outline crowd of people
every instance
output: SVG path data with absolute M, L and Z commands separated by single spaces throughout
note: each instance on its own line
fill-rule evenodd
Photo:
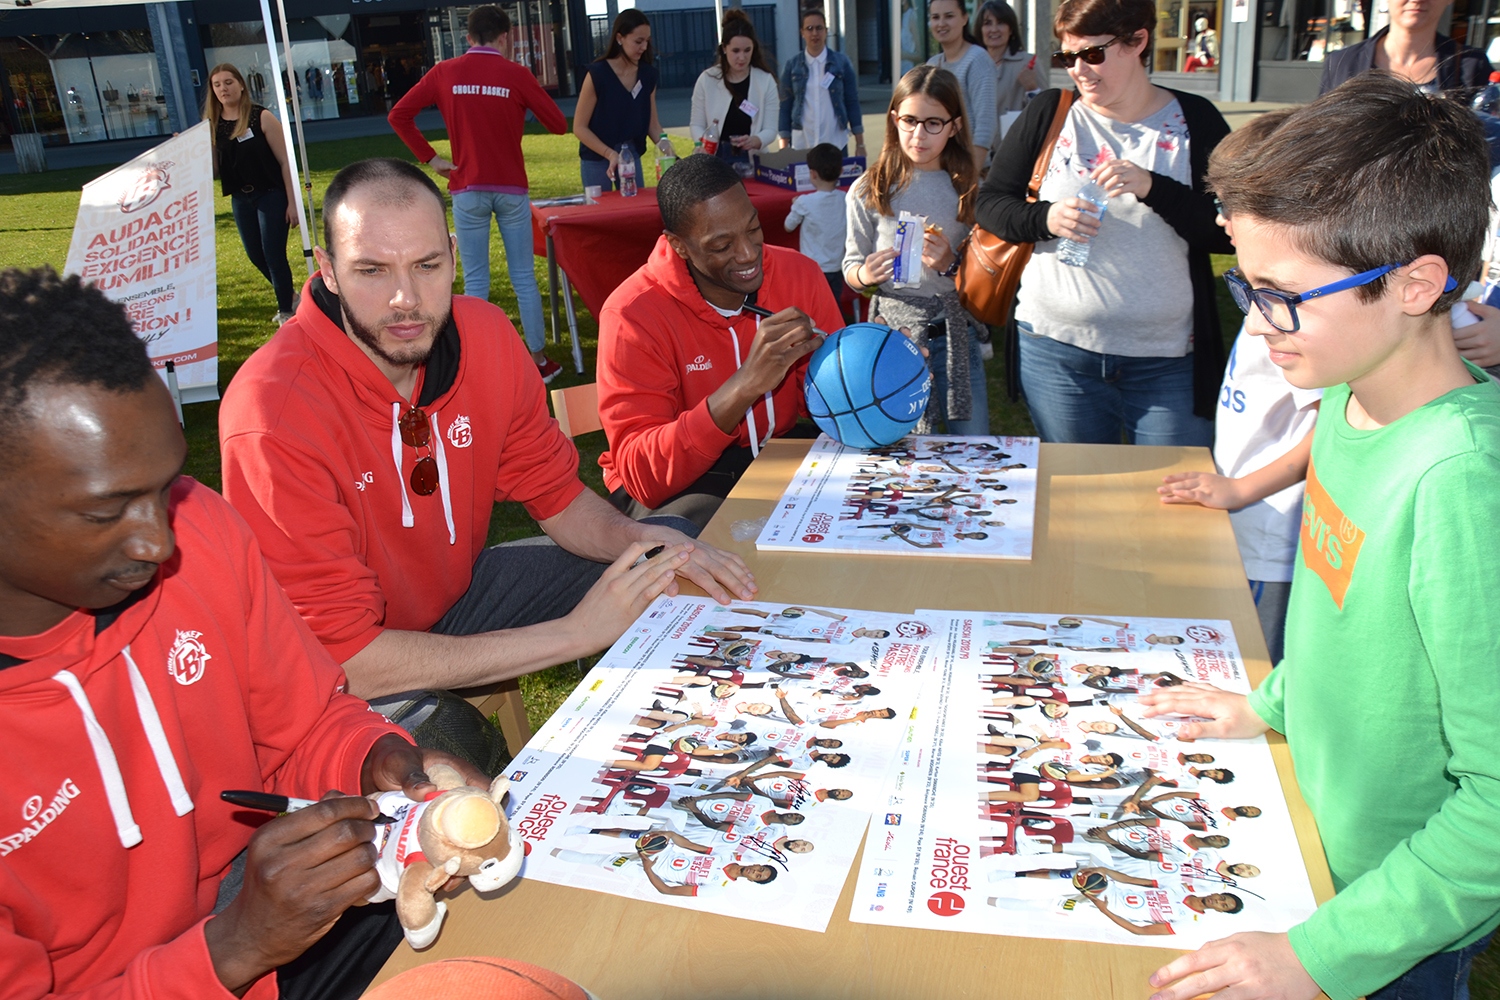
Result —
M 1491 541 L 1500 528 L 1500 388 L 1476 362 L 1499 362 L 1500 312 L 1475 304 L 1462 332 L 1450 318 L 1479 272 L 1491 213 L 1489 156 L 1477 118 L 1451 95 L 1489 72 L 1483 55 L 1437 34 L 1431 5 L 1391 0 L 1391 27 L 1327 62 L 1323 97 L 1232 133 L 1211 102 L 1152 84 L 1147 69 L 1157 15 L 1152 0 L 1065 0 L 1053 21 L 1070 87 L 1044 90 L 1004 0 L 969 11 L 960 0 L 931 0 L 928 24 L 942 51 L 895 83 L 880 151 L 848 194 L 801 203 L 805 253 L 769 246 L 735 165 L 779 140 L 816 142 L 820 196 L 834 193 L 849 138 L 863 142 L 856 80 L 816 11 L 800 19 L 804 46 L 778 77 L 743 11 L 727 14 L 716 60 L 694 87 L 691 134 L 705 149 L 665 171 L 657 192 L 663 231 L 647 262 L 611 295 L 599 317 L 598 388 L 607 499 L 580 481 L 577 451 L 546 411 L 542 331 L 520 129 L 528 112 L 558 135 L 569 123 L 530 73 L 503 54 L 509 19 L 488 4 L 470 13 L 468 52 L 429 71 L 394 107 L 390 121 L 417 158 L 450 184 L 455 234 L 433 178 L 407 160 L 350 163 L 326 189 L 317 275 L 294 296 L 284 254 L 291 185 L 279 125 L 228 65 L 209 73 L 217 168 L 249 256 L 275 288 L 280 329 L 236 374 L 218 414 L 224 495 L 179 475 L 187 449 L 169 397 L 120 306 L 47 268 L 0 272 L 0 465 L 0 737 L 14 766 L 2 785 L 25 826 L 0 838 L 0 963 L 8 996 L 357 995 L 401 936 L 389 906 L 355 906 L 374 892 L 371 791 L 432 792 L 425 769 L 442 761 L 487 789 L 476 763 L 416 743 L 400 723 L 422 692 L 489 685 L 607 648 L 653 599 L 689 581 L 726 606 L 758 592 L 744 561 L 695 537 L 768 440 L 808 432 L 801 376 L 851 288 L 924 349 L 936 380 L 927 429 L 986 433 L 985 330 L 960 304 L 953 280 L 971 227 L 1035 247 L 1015 309 L 1021 381 L 1038 433 L 1049 442 L 1204 445 L 1218 432 L 1215 471 L 1168 476 L 1162 499 L 1230 509 L 1278 666 L 1249 699 L 1190 682 L 1143 693 L 1152 713 L 1194 716 L 1179 737 L 1285 734 L 1339 892 L 1290 934 L 1238 934 L 1175 960 L 1152 977 L 1156 1000 L 1183 1000 L 1213 990 L 1290 1000 L 1462 996 L 1469 962 L 1500 924 L 1500 778 L 1491 735 L 1500 700 Z M 613 179 L 618 147 L 660 140 L 648 21 L 622 12 L 575 117 L 583 182 Z M 221 788 L 349 792 L 265 823 L 218 801 Z M 524 334 L 488 299 L 490 216 L 501 227 Z M 1225 276 L 1245 324 L 1226 361 L 1208 255 L 1232 252 L 1239 266 Z M 893 282 L 895 220 L 906 210 L 927 219 L 917 280 Z M 520 501 L 546 537 L 486 547 L 495 502 Z M 435 103 L 449 128 L 451 157 L 441 157 L 413 125 L 416 112 Z M 1086 267 L 1062 260 L 1064 240 L 1090 247 Z M 1107 213 L 1078 196 L 1090 181 L 1105 192 Z

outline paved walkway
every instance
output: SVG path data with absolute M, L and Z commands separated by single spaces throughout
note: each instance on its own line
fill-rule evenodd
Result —
M 48 147 L 46 153 L 49 169 L 114 165 L 122 163 L 159 142 L 160 136 L 133 140 Z M 305 122 L 304 130 L 308 143 L 389 134 L 389 127 L 383 115 Z M 686 131 L 690 119 L 691 90 L 662 91 L 658 98 L 658 112 L 664 127 L 676 131 Z M 860 92 L 867 134 L 873 139 L 884 132 L 884 111 L 890 92 L 888 85 L 862 85 Z M 1233 128 L 1261 113 L 1290 105 L 1266 102 L 1243 103 L 1215 102 Z M 442 120 L 434 108 L 418 115 L 417 124 L 424 131 L 442 129 Z M 12 153 L 0 154 L 0 174 L 16 173 L 16 164 Z M 566 115 L 572 116 L 576 98 L 564 98 L 557 102 Z

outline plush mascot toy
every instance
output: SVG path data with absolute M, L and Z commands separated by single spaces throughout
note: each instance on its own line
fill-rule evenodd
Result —
M 377 825 L 375 844 L 380 856 L 375 866 L 383 884 L 369 902 L 396 899 L 397 914 L 408 943 L 415 949 L 427 948 L 436 940 L 446 911 L 446 905 L 434 896 L 450 877 L 466 877 L 478 892 L 494 891 L 512 880 L 518 873 L 525 855 L 522 841 L 508 825 L 503 805 L 509 782 L 503 775 L 495 779 L 488 792 L 466 785 L 458 771 L 445 765 L 435 765 L 428 774 L 439 790 L 423 803 L 412 802 L 401 790 L 372 795 L 384 814 L 394 817 L 395 822 Z

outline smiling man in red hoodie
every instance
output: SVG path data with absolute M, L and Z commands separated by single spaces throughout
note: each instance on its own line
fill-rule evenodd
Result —
M 490 303 L 451 292 L 455 264 L 440 195 L 430 178 L 409 162 L 363 160 L 340 171 L 325 193 L 325 243 L 296 315 L 245 363 L 228 389 L 219 417 L 225 496 L 248 521 L 289 598 L 350 677 L 351 691 L 367 699 L 424 689 L 464 688 L 501 681 L 605 649 L 661 593 L 675 594 L 677 573 L 723 603 L 755 593 L 744 562 L 664 525 L 631 521 L 580 482 L 577 451 L 546 411 L 543 384 L 504 313 Z M 549 537 L 485 548 L 495 501 L 520 501 Z M 635 565 L 645 550 L 665 546 L 651 561 Z M 376 700 L 377 709 L 408 699 Z
M 344 691 L 344 676 L 290 606 L 242 519 L 216 493 L 179 474 L 187 449 L 169 397 L 121 307 L 73 277 L 13 270 L 0 272 L 0 425 L 8 445 L 0 457 L 0 760 L 0 990 L 10 1000 L 55 996 L 126 1000 L 280 996 L 292 1000 L 358 995 L 401 938 L 391 903 L 349 908 L 379 889 L 371 841 L 377 809 L 361 792 L 402 789 L 417 800 L 434 790 L 423 769 L 442 760 L 484 788 L 488 780 L 460 760 L 413 747 L 401 731 Z M 351 793 L 269 821 L 219 800 L 226 788 L 314 798 L 333 788 Z M 239 855 L 244 859 L 241 890 L 216 911 L 221 882 Z
M 726 161 L 701 154 L 683 159 L 664 174 L 657 190 L 665 230 L 647 262 L 609 297 L 600 316 L 598 393 L 601 419 L 611 448 L 599 458 L 614 504 L 632 515 L 669 514 L 684 517 L 703 527 L 767 440 L 788 434 L 807 411 L 802 385 L 808 356 L 822 343 L 813 326 L 830 333 L 845 324 L 819 265 L 796 251 L 765 245 L 759 217 L 740 180 Z M 763 320 L 743 310 L 747 303 L 775 311 Z

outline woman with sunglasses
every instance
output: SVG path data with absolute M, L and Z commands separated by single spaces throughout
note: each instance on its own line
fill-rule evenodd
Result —
M 893 94 L 887 116 L 885 140 L 874 166 L 852 186 L 846 202 L 847 232 L 843 271 L 847 282 L 858 291 L 876 291 L 870 313 L 927 348 L 934 382 L 927 412 L 918 425 L 918 433 L 935 433 L 942 422 L 948 434 L 979 435 L 989 434 L 988 400 L 979 342 L 972 332 L 973 321 L 959 301 L 953 278 L 958 266 L 955 251 L 971 228 L 977 176 L 958 79 L 948 71 L 926 64 L 903 75 Z M 892 284 L 898 218 L 903 211 L 927 218 L 917 285 L 898 288 Z M 910 544 L 921 544 L 897 531 Z
M 779 100 L 777 80 L 760 47 L 753 24 L 743 9 L 733 8 L 724 12 L 716 63 L 699 75 L 694 87 L 691 105 L 690 130 L 694 142 L 718 143 L 714 154 L 730 162 L 747 163 L 751 149 L 768 149 L 777 136 L 779 117 Z
M 976 168 L 982 168 L 988 158 L 996 131 L 997 119 L 988 111 L 996 106 L 995 89 L 996 81 L 994 64 L 972 33 L 964 0 L 930 0 L 928 7 L 929 29 L 942 50 L 927 61 L 927 65 L 949 70 L 957 79 L 961 89 L 964 109 L 973 109 L 967 125 Z
M 1206 98 L 1153 86 L 1146 69 L 1157 14 L 1153 0 L 1066 0 L 1057 9 L 1053 30 L 1062 43 L 1059 57 L 1076 88 L 1041 181 L 1038 201 L 1027 202 L 1027 186 L 1064 94 L 1054 89 L 1034 98 L 1002 143 L 976 202 L 977 225 L 1007 240 L 1036 243 L 1015 309 L 1020 376 L 1034 424 L 1044 440 L 1055 442 L 1208 445 L 1225 361 L 1209 254 L 1233 252 L 1203 181 L 1210 153 L 1230 128 Z M 1094 244 L 1086 267 L 1068 266 L 1058 257 L 1060 237 Z M 1109 195 L 1108 212 L 1098 219 L 1075 194 L 1091 179 Z

